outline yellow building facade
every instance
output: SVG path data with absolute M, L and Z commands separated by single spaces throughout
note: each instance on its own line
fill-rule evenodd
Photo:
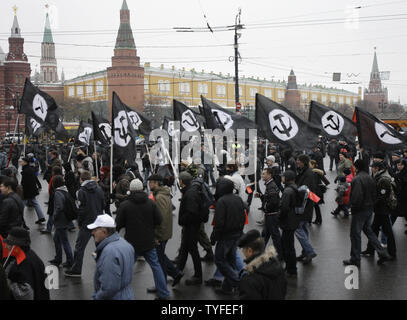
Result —
M 154 105 L 171 106 L 173 99 L 179 100 L 189 106 L 195 107 L 201 104 L 201 95 L 223 107 L 235 109 L 235 87 L 233 75 L 195 70 L 177 69 L 173 66 L 166 69 L 163 64 L 159 67 L 153 67 L 148 63 L 144 63 L 144 96 L 145 106 Z M 94 102 L 108 100 L 108 89 L 107 70 L 84 75 L 64 82 L 64 97 L 77 98 Z M 242 107 L 255 105 L 255 94 L 259 93 L 281 104 L 285 99 L 286 81 L 273 81 L 251 77 L 247 79 L 244 75 L 239 81 L 239 97 Z M 340 104 L 347 104 L 353 107 L 361 100 L 361 89 L 356 93 L 340 89 L 331 88 L 315 85 L 298 85 L 302 107 L 307 107 L 312 99 L 326 105 Z

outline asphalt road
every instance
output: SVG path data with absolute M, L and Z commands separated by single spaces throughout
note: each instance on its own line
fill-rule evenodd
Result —
M 311 242 L 318 256 L 308 265 L 297 264 L 298 270 L 298 279 L 289 278 L 287 299 L 302 300 L 319 299 L 323 300 L 338 299 L 342 300 L 407 299 L 407 237 L 404 233 L 405 227 L 405 219 L 399 218 L 395 223 L 394 230 L 398 254 L 398 260 L 393 262 L 387 262 L 382 267 L 376 264 L 377 258 L 362 258 L 361 267 L 359 273 L 358 289 L 346 289 L 345 284 L 346 279 L 350 274 L 345 274 L 345 268 L 342 264 L 342 259 L 348 259 L 350 254 L 350 239 L 349 234 L 351 218 L 347 219 L 341 217 L 335 218 L 329 213 L 336 207 L 334 185 L 332 181 L 325 196 L 325 204 L 321 207 L 323 222 L 321 226 L 311 225 L 309 229 Z M 93 288 L 93 276 L 95 268 L 95 262 L 91 254 L 96 249 L 92 238 L 86 249 L 81 278 L 65 278 L 61 269 L 59 275 L 59 289 L 51 290 L 51 298 L 61 300 L 84 300 L 91 299 Z M 204 285 L 189 287 L 184 284 L 185 279 L 191 277 L 193 273 L 192 261 L 190 256 L 184 271 L 185 275 L 181 282 L 174 290 L 171 286 L 171 281 L 167 284 L 173 300 L 205 300 L 226 299 L 214 292 L 213 288 Z M 34 223 L 37 219 L 34 209 L 25 208 L 25 219 L 30 229 L 33 248 L 47 266 L 54 255 L 55 251 L 53 241 L 50 235 L 43 235 L 39 232 L 41 228 Z M 147 293 L 145 289 L 154 285 L 151 269 L 145 261 L 138 261 L 135 266 L 133 283 L 136 299 L 145 300 L 155 299 L 155 295 Z M 167 246 L 167 255 L 171 258 L 175 258 L 180 242 L 180 228 L 177 222 L 177 217 L 180 194 L 178 190 L 172 201 L 177 208 L 174 212 L 174 234 Z M 254 199 L 249 217 L 249 224 L 245 226 L 245 231 L 255 228 L 261 231 L 262 227 L 254 223 L 261 217 L 261 212 L 256 209 L 260 207 L 260 199 Z M 42 179 L 43 188 L 38 200 L 46 213 L 46 206 L 44 202 L 48 201 L 47 188 L 47 183 Z M 203 263 L 204 280 L 211 278 L 216 268 L 215 264 Z M 71 232 L 69 236 L 72 248 L 74 247 L 77 232 Z M 336 171 L 328 172 L 327 176 L 330 181 L 334 180 Z M 367 238 L 362 234 L 362 250 L 366 248 Z M 296 246 L 297 256 L 301 251 L 301 247 L 296 239 Z M 209 236 L 212 228 L 208 222 L 206 229 Z M 199 247 L 202 256 L 206 253 Z M 326 157 L 324 166 L 328 167 Z

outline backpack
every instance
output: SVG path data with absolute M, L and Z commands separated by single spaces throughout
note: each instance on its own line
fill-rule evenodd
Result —
M 195 178 L 191 183 L 191 185 L 197 185 L 199 189 L 199 195 L 201 200 L 200 203 L 200 211 L 199 213 L 201 222 L 207 223 L 206 222 L 208 221 L 209 217 L 209 207 L 214 204 L 215 200 L 214 196 L 213 195 L 210 190 L 209 186 L 206 184 L 202 178 Z
M 303 215 L 304 213 L 308 198 L 309 194 L 309 188 L 305 185 L 303 185 L 296 189 L 292 187 L 291 188 L 295 191 L 296 195 L 295 213 L 297 215 Z
M 390 182 L 391 188 L 391 190 L 389 195 L 386 200 L 386 203 L 388 207 L 392 210 L 394 210 L 397 208 L 398 204 L 398 202 L 395 190 L 396 190 L 396 186 L 395 184 L 390 178 L 386 177 L 382 177 L 382 179 L 386 179 Z
M 70 192 L 62 191 L 64 194 L 65 199 L 64 206 L 64 214 L 66 218 L 70 221 L 74 220 L 78 218 L 78 210 L 76 206 L 75 201 L 71 195 L 68 193 Z

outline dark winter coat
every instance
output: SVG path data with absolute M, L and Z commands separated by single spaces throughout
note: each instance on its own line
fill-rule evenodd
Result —
M 200 192 L 199 188 L 197 184 L 191 184 L 181 190 L 182 196 L 179 209 L 178 222 L 180 226 L 196 225 L 200 225 L 202 222 L 200 216 L 199 217 L 200 203 L 201 201 L 199 193 Z
M 239 283 L 239 300 L 281 300 L 285 299 L 287 288 L 287 281 L 285 277 L 284 271 L 277 259 L 277 255 L 274 247 L 270 246 L 266 251 L 260 255 L 254 256 L 250 259 L 246 261 L 247 264 L 245 268 L 246 272 L 241 279 Z
M 335 157 L 333 158 L 339 159 L 339 153 L 338 146 L 338 142 L 335 141 L 335 142 L 332 141 L 328 143 L 327 150 L 327 154 L 331 157 Z
M 407 218 L 407 167 L 404 167 L 402 171 L 398 171 L 395 175 L 396 190 L 396 194 L 398 201 L 398 206 L 397 210 L 396 210 L 399 216 L 403 216 Z
M 313 171 L 317 188 L 315 193 L 321 198 L 320 204 L 324 203 L 324 198 L 323 200 L 324 193 L 322 192 L 322 188 L 324 188 L 324 186 L 328 186 L 330 183 L 328 179 L 326 177 L 324 171 L 323 171 L 319 169 L 315 168 L 311 170 Z
M 45 286 L 46 273 L 45 272 L 45 267 L 42 261 L 33 250 L 27 249 L 29 250 L 24 250 L 26 257 L 18 266 L 14 257 L 10 258 L 5 268 L 8 274 L 8 278 L 11 283 L 11 287 L 27 284 L 31 287 L 33 295 L 33 300 L 50 300 L 49 290 Z M 16 294 L 12 289 L 13 295 Z
M 391 192 L 391 177 L 387 170 L 382 170 L 377 173 L 374 178 L 376 185 L 376 194 L 374 206 L 374 213 L 380 215 L 387 215 L 391 213 L 391 210 L 388 205 L 387 202 Z
M 88 181 L 83 182 L 77 193 L 78 209 L 78 219 L 77 219 L 79 227 L 85 227 L 95 221 L 97 216 L 103 214 L 103 210 L 105 206 L 104 199 L 104 194 L 101 188 L 97 185 L 95 181 L 91 180 L 86 180 Z
M 261 203 L 262 201 L 262 206 L 264 213 L 268 213 L 277 212 L 279 211 L 280 199 L 280 198 L 279 194 L 280 190 L 274 180 L 275 179 L 272 179 L 265 183 L 266 186 L 265 193 L 260 195 Z
M 312 170 L 312 169 L 307 166 L 303 168 L 298 170 L 298 174 L 295 181 L 297 186 L 299 187 L 303 185 L 306 185 L 309 189 L 311 191 L 315 193 L 317 192 L 317 186 L 314 174 Z M 306 205 L 305 208 L 304 214 L 301 215 L 301 221 L 308 221 L 312 219 L 312 215 L 313 209 L 314 206 L 312 201 L 308 200 Z
M 33 199 L 39 194 L 37 186 L 37 179 L 35 173 L 35 169 L 28 164 L 22 167 L 22 176 L 21 183 L 23 190 L 23 192 L 24 200 Z
M 124 238 L 131 244 L 133 245 L 135 252 L 139 255 L 151 250 L 155 247 L 155 242 L 154 229 L 162 223 L 162 215 L 157 206 L 151 199 L 149 199 L 147 194 L 141 191 L 139 192 L 132 192 L 124 202 L 120 206 L 117 211 L 116 222 L 117 229 L 119 232 L 121 228 L 125 228 L 126 230 Z
M 5 239 L 8 233 L 12 227 L 22 226 L 23 220 L 24 205 L 20 197 L 16 193 L 12 192 L 3 198 L 0 208 L 0 233 Z
M 279 223 L 282 230 L 292 231 L 297 229 L 299 224 L 299 217 L 295 214 L 296 198 L 296 194 L 295 190 L 297 190 L 297 184 L 290 184 L 285 187 L 280 202 L 280 210 Z
M 362 210 L 367 209 L 372 209 L 375 202 L 376 194 L 376 187 L 375 182 L 371 176 L 365 171 L 360 171 L 354 178 L 351 183 L 351 188 L 350 199 L 352 214 L 356 214 Z
M 67 228 L 70 224 L 70 220 L 69 222 L 64 212 L 65 204 L 68 194 L 68 190 L 65 185 L 61 187 L 57 188 L 54 193 L 53 200 L 54 201 L 53 208 L 54 225 L 56 229 L 63 229 Z
M 172 238 L 173 230 L 173 221 L 172 208 L 171 195 L 169 187 L 165 186 L 160 186 L 157 190 L 153 192 L 154 197 L 156 204 L 162 215 L 162 223 L 155 228 L 155 236 L 157 240 L 162 241 L 166 241 Z
M 214 220 L 214 227 L 210 238 L 212 242 L 235 239 L 239 238 L 242 234 L 245 221 L 245 207 L 242 199 L 237 195 L 233 193 L 234 185 L 232 181 L 228 179 L 221 179 L 217 185 L 217 194 L 219 198 L 216 202 Z

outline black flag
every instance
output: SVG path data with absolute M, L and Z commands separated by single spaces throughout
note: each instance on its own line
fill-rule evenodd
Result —
M 39 122 L 45 122 L 49 111 L 56 110 L 58 107 L 54 100 L 51 96 L 35 87 L 30 81 L 29 78 L 26 78 L 25 84 L 21 101 L 21 106 L 20 113 L 22 113 L 32 117 Z
M 355 123 L 353 121 L 342 114 L 326 106 L 315 101 L 311 101 L 308 121 L 314 124 L 321 129 L 321 132 L 330 138 L 340 138 L 345 140 L 349 143 L 354 144 L 357 131 Z
M 273 142 L 284 144 L 289 146 L 295 150 L 312 150 L 315 145 L 316 145 L 320 129 L 314 125 L 302 120 L 293 113 L 283 106 L 274 101 L 256 93 L 256 122 L 259 128 L 260 133 L 259 134 Z
M 190 132 L 194 132 L 200 130 L 201 126 L 201 124 L 198 118 L 198 117 L 202 117 L 184 104 L 174 99 L 173 102 L 173 107 L 174 121 L 179 121 L 180 123 L 180 128 L 181 132 L 185 131 Z
M 93 127 L 92 125 L 81 120 L 78 128 L 77 135 L 75 139 L 75 144 L 78 145 L 82 145 L 89 146 L 93 140 Z
M 58 109 L 48 111 L 44 124 L 46 130 L 52 129 L 55 133 L 56 138 L 63 140 L 69 138 L 69 134 L 65 128 L 64 127 L 62 120 L 62 112 L 60 108 L 56 108 Z
M 123 163 L 124 160 L 128 160 L 129 164 L 133 164 L 136 158 L 136 152 L 135 143 L 137 134 L 131 121 L 127 113 L 127 106 L 123 103 L 115 92 L 113 92 L 112 107 L 113 126 L 114 144 L 114 149 L 115 163 Z
M 222 130 L 233 129 L 233 130 L 240 129 L 257 129 L 256 123 L 247 118 L 243 116 L 227 110 L 205 98 L 201 96 L 203 107 L 203 112 L 205 117 L 206 123 L 208 129 L 216 129 L 218 128 Z
M 93 131 L 94 139 L 103 145 L 110 145 L 111 141 L 111 126 L 109 122 L 109 121 L 102 117 L 98 116 L 92 111 L 91 115 L 92 117 Z
M 127 112 L 127 114 L 135 132 L 144 136 L 145 136 L 146 141 L 148 139 L 150 134 L 153 129 L 153 124 L 151 119 L 142 113 L 134 110 L 126 105 L 122 104 Z
M 406 143 L 406 139 L 391 126 L 378 119 L 372 114 L 357 107 L 355 107 L 356 123 L 358 135 L 358 140 L 361 147 L 372 151 L 381 150 L 397 150 L 405 148 Z
M 28 116 L 26 116 L 26 125 L 25 127 L 27 136 L 35 137 L 39 137 L 44 131 L 44 126 L 32 117 Z

